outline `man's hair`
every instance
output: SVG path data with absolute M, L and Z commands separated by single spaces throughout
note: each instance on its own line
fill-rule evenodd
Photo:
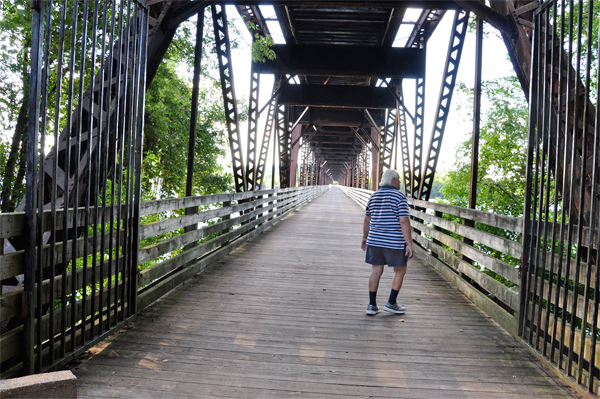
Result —
M 399 180 L 399 175 L 396 171 L 392 169 L 388 169 L 383 172 L 380 183 L 380 186 L 390 186 L 392 185 L 392 181 L 394 178 Z

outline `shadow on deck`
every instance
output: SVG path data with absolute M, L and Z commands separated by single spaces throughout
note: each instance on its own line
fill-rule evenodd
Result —
M 197 276 L 143 313 L 131 329 L 91 350 L 97 354 L 72 369 L 78 379 L 78 397 L 183 397 L 281 398 L 285 397 L 320 398 L 398 397 L 407 398 L 542 398 L 575 397 L 573 391 L 549 373 L 517 342 L 432 269 L 415 258 L 411 263 L 399 299 L 408 309 L 404 316 L 381 313 L 374 317 L 364 315 L 368 303 L 367 282 L 370 271 L 360 247 L 363 211 L 339 189 L 334 188 L 255 239 L 236 250 L 217 265 Z M 382 278 L 378 302 L 385 303 L 393 274 L 387 270 Z

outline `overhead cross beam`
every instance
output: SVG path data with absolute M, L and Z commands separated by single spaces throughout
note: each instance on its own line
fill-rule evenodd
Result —
M 280 101 L 286 105 L 291 105 L 317 107 L 372 109 L 376 108 L 381 109 L 386 109 L 395 108 L 396 101 L 394 97 L 386 87 L 361 86 L 322 85 L 310 84 L 302 84 L 300 85 L 289 85 L 282 90 L 280 94 Z
M 299 124 L 306 125 L 316 125 L 356 127 L 357 126 L 370 127 L 371 124 L 362 111 L 334 108 L 323 108 L 315 107 L 309 109 L 299 121 Z M 370 114 L 379 126 L 383 125 L 384 113 L 379 109 L 371 109 Z M 293 115 L 293 120 L 298 120 L 299 115 L 304 109 L 296 108 Z
M 353 76 L 403 78 L 415 78 L 424 76 L 425 70 L 425 51 L 417 48 L 387 48 L 363 46 L 309 45 L 298 46 L 277 44 L 272 48 L 278 56 L 273 60 L 268 60 L 260 65 L 259 73 L 276 74 L 338 76 Z

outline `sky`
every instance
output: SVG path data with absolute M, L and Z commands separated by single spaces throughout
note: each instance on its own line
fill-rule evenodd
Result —
M 425 157 L 432 131 L 437 102 L 439 95 L 454 15 L 454 11 L 448 11 L 431 37 L 427 46 L 425 109 L 424 152 Z M 472 130 L 472 120 L 465 121 L 465 113 L 456 111 L 457 96 L 455 91 L 438 162 L 438 170 L 447 170 L 453 166 L 457 145 L 470 137 Z M 514 75 L 514 71 L 503 42 L 499 36 L 493 32 L 493 28 L 487 27 L 486 31 L 491 32 L 484 38 L 483 49 L 483 70 L 482 77 L 484 81 Z M 247 44 L 232 53 L 233 72 L 237 98 L 248 98 L 249 92 L 250 36 L 234 6 L 227 6 L 227 15 L 245 35 L 244 40 Z M 475 33 L 467 33 L 457 77 L 457 84 L 462 81 L 469 87 L 473 87 L 475 66 Z M 273 82 L 273 75 L 261 75 L 259 108 L 268 102 Z M 414 115 L 415 80 L 405 78 L 403 86 L 406 106 Z M 394 45 L 403 46 L 412 27 L 402 24 Z M 282 43 L 284 40 L 275 22 L 269 22 L 269 28 L 276 43 Z M 275 15 L 271 7 L 260 7 L 265 19 Z M 421 11 L 408 9 L 405 19 L 416 19 Z M 413 126 L 408 120 L 408 140 L 412 143 L 414 130 Z M 246 141 L 247 123 L 243 123 L 240 127 L 244 144 Z M 262 136 L 264 116 L 259 123 L 259 141 Z M 270 154 L 266 170 L 270 170 Z M 399 158 L 398 165 L 402 164 Z

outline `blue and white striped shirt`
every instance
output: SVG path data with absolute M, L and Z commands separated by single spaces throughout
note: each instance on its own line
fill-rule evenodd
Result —
M 366 215 L 371 217 L 370 224 L 370 228 L 367 240 L 367 245 L 395 249 L 403 249 L 406 243 L 399 220 L 400 217 L 410 217 L 408 203 L 406 197 L 401 191 L 392 186 L 382 186 L 380 189 L 372 194 L 366 206 Z

